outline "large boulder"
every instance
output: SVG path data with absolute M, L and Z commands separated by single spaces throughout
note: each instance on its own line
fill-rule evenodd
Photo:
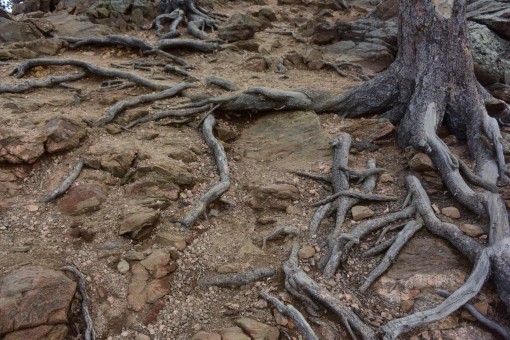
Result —
M 0 18 L 0 43 L 21 42 L 26 41 L 30 41 L 38 39 L 43 37 L 42 33 L 38 31 L 36 27 L 28 23 L 24 22 L 15 21 L 1 17 Z
M 67 333 L 67 326 L 69 310 L 76 288 L 76 283 L 60 272 L 40 267 L 26 266 L 13 272 L 0 280 L 0 337 L 5 336 L 5 339 L 39 339 L 43 338 L 50 339 L 63 339 Z
M 21 163 L 33 163 L 45 152 L 44 143 L 46 140 L 46 135 L 37 129 L 21 128 L 19 127 L 15 129 L 5 128 L 0 128 L 0 163 L 5 162 L 14 164 Z

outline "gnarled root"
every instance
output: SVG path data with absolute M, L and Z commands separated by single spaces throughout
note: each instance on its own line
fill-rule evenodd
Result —
M 200 280 L 199 283 L 206 286 L 240 286 L 248 284 L 265 278 L 270 277 L 275 275 L 277 271 L 273 268 L 261 268 L 250 271 L 246 271 L 232 274 L 223 274 L 219 275 L 209 278 Z
M 84 166 L 84 161 L 80 160 L 69 174 L 61 184 L 55 189 L 40 199 L 43 202 L 48 202 L 60 196 L 66 192 L 70 188 L 73 183 L 78 177 L 82 170 Z
M 225 151 L 221 143 L 214 137 L 213 130 L 215 123 L 215 119 L 213 115 L 208 115 L 205 119 L 203 125 L 203 134 L 206 142 L 213 152 L 218 168 L 220 176 L 220 182 L 216 184 L 199 199 L 195 204 L 191 211 L 180 223 L 185 227 L 191 227 L 196 220 L 205 212 L 207 205 L 221 197 L 230 187 L 230 172 Z

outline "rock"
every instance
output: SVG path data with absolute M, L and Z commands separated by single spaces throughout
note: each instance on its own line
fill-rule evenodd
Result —
M 43 38 L 25 42 L 8 43 L 0 45 L 0 60 L 16 59 L 35 58 L 42 56 L 50 56 L 55 55 L 67 44 L 63 40 L 56 38 L 48 39 Z
M 0 17 L 0 43 L 19 42 L 29 41 L 39 39 L 44 36 L 39 32 L 35 26 L 25 22 L 21 22 L 7 19 Z
M 86 165 L 96 169 L 102 169 L 117 177 L 123 177 L 131 166 L 132 163 L 138 151 L 132 143 L 126 143 L 111 141 L 112 142 L 100 143 L 96 143 L 88 150 L 87 154 L 83 157 Z
M 67 331 L 68 313 L 76 288 L 76 283 L 59 271 L 50 270 L 42 267 L 25 266 L 5 276 L 0 282 L 0 334 L 12 333 L 5 338 L 18 339 L 22 334 L 34 339 L 33 335 L 53 334 L 56 339 L 63 339 Z
M 139 166 L 136 171 L 133 178 L 137 180 L 141 178 L 150 178 L 162 182 L 167 182 L 174 183 L 178 185 L 189 185 L 200 180 L 190 173 L 183 163 L 168 158 L 163 161 L 155 161 L 154 164 L 150 164 L 143 166 Z
M 288 318 L 284 316 L 275 309 L 273 312 L 275 320 L 277 324 L 285 327 L 289 324 L 289 320 Z
M 117 268 L 120 273 L 124 274 L 128 272 L 130 268 L 129 264 L 126 260 L 122 260 L 117 264 Z
M 101 186 L 92 184 L 81 184 L 83 185 L 73 186 L 58 202 L 58 206 L 61 211 L 69 215 L 79 215 L 99 210 L 102 203 L 106 200 L 107 196 Z
M 241 247 L 239 250 L 238 254 L 241 255 L 265 255 L 265 252 L 261 249 L 256 246 L 250 241 L 246 241 Z
M 384 173 L 379 176 L 379 182 L 382 183 L 393 183 L 394 181 L 393 177 L 390 174 Z
M 21 330 L 9 333 L 2 339 L 6 340 L 11 340 L 34 339 L 62 340 L 64 340 L 68 332 L 68 326 L 60 324 L 58 325 L 45 325 L 32 328 L 28 329 Z
M 254 340 L 279 340 L 279 332 L 278 328 L 261 323 L 255 320 L 244 317 L 235 320 L 234 323 L 238 326 L 243 329 L 244 332 L 248 335 Z
M 414 305 L 414 301 L 412 300 L 402 300 L 400 304 L 403 312 L 408 313 Z
M 246 167 L 251 167 L 250 162 L 266 162 L 281 170 L 290 171 L 301 170 L 314 167 L 318 163 L 327 163 L 331 161 L 331 156 L 329 152 L 329 137 L 325 135 L 318 117 L 313 111 L 291 111 L 283 115 L 277 113 L 264 115 L 257 119 L 244 130 L 237 143 L 241 148 L 240 152 L 244 153 L 243 162 Z
M 190 339 L 193 340 L 222 340 L 222 336 L 220 334 L 216 333 L 207 332 L 203 331 L 201 331 L 197 333 Z
M 372 142 L 379 139 L 387 136 L 395 130 L 395 126 L 388 120 L 383 118 L 377 119 L 362 119 L 343 119 L 339 127 L 343 131 L 349 133 L 355 139 L 364 141 L 368 142 Z
M 415 300 L 412 311 L 422 310 L 420 306 L 416 305 L 418 301 L 430 301 L 427 297 L 416 299 L 417 294 L 423 291 L 430 291 L 432 295 L 437 297 L 433 290 L 437 288 L 453 291 L 462 285 L 471 270 L 471 264 L 446 242 L 440 239 L 423 237 L 416 235 L 401 250 L 397 259 L 383 276 L 373 286 L 377 294 L 387 301 L 399 304 L 404 300 Z M 400 289 L 392 289 L 398 281 Z M 433 308 L 435 302 L 431 300 Z M 444 299 L 438 298 L 439 302 Z
M 100 36 L 104 35 L 115 34 L 116 30 L 105 25 L 95 24 L 89 21 L 86 16 L 74 15 L 70 15 L 63 13 L 57 13 L 45 17 L 46 20 L 50 21 L 54 28 L 54 33 L 58 36 L 84 37 L 89 36 Z
M 31 205 L 27 205 L 26 208 L 27 210 L 31 212 L 35 212 L 39 210 L 39 207 L 37 205 L 29 204 Z
M 124 216 L 120 224 L 119 235 L 123 235 L 128 234 L 129 237 L 139 240 L 147 236 L 152 230 L 152 229 L 157 223 L 159 221 L 160 213 L 151 209 L 147 209 L 131 213 Z
M 357 205 L 358 206 L 354 206 L 351 210 L 352 217 L 354 221 L 357 221 L 368 218 L 374 215 L 374 211 L 373 211 L 369 208 L 365 206 L 361 206 Z
M 10 249 L 14 252 L 28 252 L 31 248 L 31 247 L 27 245 L 25 246 L 17 246 Z
M 228 327 L 230 328 L 226 328 L 219 330 L 219 332 L 221 336 L 221 340 L 250 340 L 251 338 L 245 334 L 241 328 L 237 327 Z
M 132 276 L 131 281 L 128 287 L 128 292 L 127 299 L 129 306 L 129 308 L 135 311 L 141 311 L 145 305 L 147 299 L 147 295 L 145 289 L 147 282 L 149 278 L 149 274 L 147 270 L 139 263 L 135 263 L 132 267 Z
M 408 163 L 411 169 L 417 171 L 430 171 L 435 170 L 435 167 L 432 161 L 428 155 L 423 153 L 416 153 L 418 154 L 414 155 Z
M 470 17 L 470 20 L 477 22 L 486 26 L 500 36 L 506 39 L 510 39 L 510 23 L 508 19 L 508 13 L 510 9 L 510 5 L 506 2 L 498 3 L 498 11 L 491 8 L 493 5 L 489 3 L 488 6 L 486 3 L 486 8 L 479 11 L 480 14 L 475 15 Z
M 470 224 L 464 223 L 459 226 L 459 227 L 464 233 L 472 237 L 478 237 L 484 234 L 485 234 L 484 230 L 478 226 Z
M 163 268 L 168 265 L 170 258 L 169 253 L 164 251 L 159 248 L 151 253 L 148 257 L 141 261 L 140 262 L 152 275 L 158 278 L 165 276 L 167 273 L 163 274 L 161 273 L 167 271 Z
M 475 326 L 469 325 L 463 325 L 453 329 L 446 329 L 441 331 L 441 335 L 443 339 L 481 340 L 490 340 L 494 339 L 494 335 L 487 331 Z
M 506 81 L 509 82 L 508 77 L 508 70 L 510 67 L 510 60 L 506 54 L 510 47 L 510 43 L 501 38 L 486 26 L 474 22 L 468 21 L 470 48 L 472 52 L 475 70 L 475 74 L 478 80 L 484 85 L 502 82 Z M 510 24 L 509 26 L 509 34 L 510 32 Z
M 292 204 L 292 202 L 299 199 L 299 190 L 295 186 L 288 184 L 273 184 L 271 185 L 259 186 L 252 190 L 252 199 L 248 202 L 249 206 L 256 210 L 262 210 L 266 208 L 279 211 L 286 211 L 288 207 Z
M 49 153 L 53 153 L 71 150 L 79 146 L 81 141 L 86 135 L 86 127 L 84 123 L 68 118 L 61 118 L 59 117 L 50 119 L 46 124 L 48 138 L 46 142 L 46 151 Z
M 36 129 L 18 128 L 13 129 L 7 128 L 0 128 L 0 162 L 5 162 L 13 164 L 22 163 L 33 163 L 45 152 L 44 143 L 46 140 L 46 135 Z
M 316 252 L 314 247 L 310 246 L 304 246 L 298 251 L 298 255 L 300 259 L 306 259 L 310 258 L 314 256 Z
M 123 258 L 124 259 L 128 261 L 140 261 L 144 259 L 145 257 L 143 253 L 141 252 L 133 251 L 124 255 Z
M 455 219 L 457 219 L 461 217 L 460 213 L 458 209 L 454 207 L 446 207 L 441 209 L 441 213 L 446 216 Z
M 183 236 L 177 235 L 171 232 L 160 232 L 156 235 L 155 239 L 155 243 L 165 246 L 172 246 L 176 248 L 178 250 L 183 252 L 186 247 L 186 238 Z
M 317 70 L 318 69 L 322 68 L 324 64 L 322 60 L 323 60 L 323 54 L 321 50 L 317 48 L 313 48 L 306 50 L 303 54 L 303 60 L 306 65 L 311 69 Z
M 222 264 L 224 265 L 220 265 L 216 268 L 216 272 L 221 274 L 234 273 L 239 271 L 242 269 L 241 265 L 237 264 Z
M 263 58 L 252 58 L 248 60 L 247 60 L 244 66 L 246 70 L 254 72 L 263 72 L 267 70 L 268 66 L 266 62 Z

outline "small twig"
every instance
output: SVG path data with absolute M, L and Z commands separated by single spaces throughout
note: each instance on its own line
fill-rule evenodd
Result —
M 199 283 L 200 285 L 209 286 L 240 286 L 244 285 L 269 277 L 273 276 L 277 273 L 276 269 L 269 267 L 265 268 L 261 268 L 250 271 L 246 271 L 232 274 L 223 274 L 200 280 Z
M 88 309 L 89 298 L 86 290 L 85 281 L 84 275 L 76 268 L 72 266 L 66 266 L 61 268 L 62 271 L 67 271 L 73 273 L 78 280 L 78 288 L 80 293 L 82 297 L 82 304 L 81 308 L 83 317 L 86 327 L 84 335 L 85 340 L 95 340 L 96 336 L 95 331 L 93 326 L 93 322 Z
M 289 304 L 286 305 L 281 301 L 274 296 L 269 294 L 266 290 L 260 293 L 261 297 L 272 304 L 280 313 L 289 317 L 295 321 L 296 325 L 300 330 L 303 334 L 306 340 L 317 340 L 319 339 L 307 321 L 301 313 L 293 306 Z
M 82 170 L 84 166 L 84 161 L 80 160 L 69 174 L 61 184 L 55 189 L 40 199 L 43 202 L 48 202 L 60 196 L 66 192 L 70 188 L 72 184 L 78 177 Z

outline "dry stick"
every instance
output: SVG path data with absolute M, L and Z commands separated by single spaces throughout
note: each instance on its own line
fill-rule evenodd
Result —
M 481 323 L 488 328 L 496 332 L 501 335 L 503 339 L 508 340 L 510 339 L 510 334 L 508 330 L 504 327 L 496 322 L 488 318 L 478 311 L 473 305 L 466 303 L 461 307 L 466 310 Z M 445 290 L 440 289 L 436 289 L 436 293 L 445 298 L 447 298 L 452 294 Z
M 220 87 L 229 91 L 235 91 L 239 90 L 239 86 L 236 84 L 228 80 L 226 80 L 222 78 L 214 76 L 207 76 L 204 78 L 204 82 L 208 85 L 212 84 Z
M 286 280 L 292 279 L 296 287 L 301 291 L 305 293 L 324 306 L 341 319 L 344 323 L 349 332 L 352 338 L 356 339 L 356 335 L 352 332 L 351 327 L 365 339 L 377 339 L 377 336 L 373 330 L 369 327 L 349 308 L 344 305 L 342 301 L 338 299 L 329 291 L 321 286 L 309 277 L 298 265 L 298 256 L 299 245 L 294 243 L 288 260 L 282 265 L 286 276 Z
M 490 268 L 490 251 L 485 248 L 477 259 L 473 270 L 469 277 L 464 285 L 454 292 L 445 300 L 440 304 L 434 308 L 429 310 L 415 313 L 405 317 L 393 320 L 381 327 L 381 331 L 385 333 L 384 339 L 397 339 L 399 335 L 411 329 L 425 324 L 443 319 L 461 307 L 478 293 L 489 276 Z
M 97 121 L 96 125 L 101 126 L 105 125 L 111 122 L 122 112 L 127 109 L 137 105 L 167 98 L 172 97 L 178 94 L 184 90 L 196 86 L 190 83 L 183 82 L 176 85 L 174 87 L 168 88 L 162 91 L 158 92 L 140 95 L 129 99 L 119 101 L 108 109 L 106 112 L 106 116 Z
M 391 196 L 372 194 L 368 194 L 354 191 L 350 190 L 344 190 L 338 192 L 310 205 L 312 207 L 316 207 L 332 202 L 336 199 L 341 196 L 347 196 L 358 199 L 362 200 L 377 201 L 395 201 L 399 198 L 395 196 Z
M 230 187 L 230 172 L 225 151 L 221 143 L 214 137 L 213 130 L 215 123 L 215 119 L 213 115 L 208 115 L 203 124 L 203 132 L 204 138 L 208 146 L 212 149 L 218 168 L 220 176 L 220 182 L 216 184 L 198 200 L 192 210 L 180 223 L 185 227 L 191 227 L 196 220 L 206 211 L 207 205 L 221 197 Z
M 80 160 L 69 174 L 61 184 L 55 189 L 40 199 L 43 202 L 48 202 L 62 195 L 69 189 L 72 184 L 78 177 L 82 170 L 84 166 L 84 161 Z
M 232 274 L 223 274 L 200 280 L 199 283 L 200 285 L 209 286 L 240 286 L 244 285 L 269 277 L 273 276 L 277 273 L 276 269 L 268 267 L 269 268 L 261 268 L 250 271 L 246 271 Z
M 407 241 L 409 241 L 416 232 L 423 227 L 423 221 L 413 220 L 408 222 L 402 231 L 398 234 L 396 239 L 387 252 L 377 267 L 376 267 L 371 271 L 363 284 L 360 289 L 360 292 L 364 293 L 371 285 L 376 280 L 386 271 L 395 260 L 398 254 Z
M 96 75 L 106 77 L 113 77 L 127 79 L 136 84 L 142 86 L 155 90 L 163 90 L 168 89 L 171 85 L 156 83 L 149 79 L 132 73 L 110 68 L 104 68 L 85 61 L 73 59 L 43 58 L 39 58 L 35 59 L 30 59 L 21 63 L 12 70 L 9 75 L 13 75 L 19 78 L 23 77 L 29 69 L 39 66 L 68 66 L 66 65 L 81 67 Z
M 82 304 L 81 308 L 83 317 L 86 327 L 84 335 L 85 340 L 92 340 L 96 339 L 95 331 L 93 326 L 93 322 L 88 310 L 89 298 L 86 289 L 85 283 L 85 279 L 83 275 L 79 270 L 72 266 L 66 266 L 61 268 L 62 271 L 66 271 L 70 272 L 74 274 L 78 280 L 78 285 L 79 291 L 82 297 Z
M 310 325 L 301 313 L 293 306 L 289 304 L 285 305 L 284 303 L 274 296 L 265 291 L 260 293 L 261 297 L 272 304 L 280 313 L 289 317 L 295 321 L 296 325 L 300 330 L 303 334 L 305 340 L 317 340 L 319 339 L 313 330 Z
M 64 75 L 62 76 L 51 76 L 45 79 L 39 80 L 28 80 L 22 83 L 18 84 L 0 84 L 0 93 L 19 93 L 27 91 L 36 88 L 41 88 L 48 87 L 64 83 L 70 81 L 75 81 L 83 78 L 87 75 L 85 73 L 81 72 L 82 73 Z
M 183 59 L 167 52 L 159 49 L 153 48 L 155 49 L 144 51 L 143 50 L 143 54 L 149 55 L 152 54 L 157 54 L 165 57 L 169 59 L 186 68 L 194 68 L 194 66 Z
M 369 257 L 377 255 L 383 252 L 391 246 L 396 239 L 397 235 L 393 237 L 384 241 L 369 249 L 365 252 L 363 253 L 363 257 Z
M 298 228 L 293 226 L 280 226 L 282 227 L 277 227 L 264 236 L 262 241 L 263 245 L 262 244 L 262 249 L 266 249 L 266 244 L 268 240 L 272 240 L 280 236 L 284 235 L 288 235 L 290 234 L 298 236 L 301 235 L 301 229 Z
M 157 113 L 146 116 L 133 121 L 125 126 L 123 128 L 129 129 L 137 125 L 151 121 L 156 121 L 164 118 L 171 117 L 185 117 L 200 113 L 205 111 L 209 109 L 209 105 L 205 105 L 200 107 L 191 109 L 183 110 L 169 110 L 161 111 Z

